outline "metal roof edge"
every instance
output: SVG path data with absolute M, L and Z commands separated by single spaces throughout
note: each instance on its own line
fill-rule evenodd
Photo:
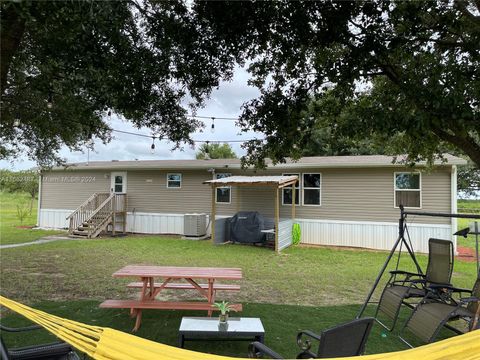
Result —
M 110 164 L 104 164 L 97 166 L 93 162 L 91 165 L 83 163 L 77 164 L 68 164 L 64 166 L 48 169 L 45 171 L 64 171 L 69 170 L 73 171 L 90 170 L 113 170 L 117 169 L 128 170 L 207 170 L 211 168 L 220 169 L 242 169 L 241 164 L 237 162 L 220 164 L 218 162 L 212 163 L 208 160 L 199 160 L 206 162 L 193 165 L 177 164 L 172 160 L 171 163 L 162 165 L 152 164 L 142 164 L 140 160 L 133 164 L 122 165 L 123 161 L 114 161 Z M 267 169 L 318 168 L 370 168 L 393 167 L 405 167 L 405 164 L 399 163 L 381 163 L 373 161 L 355 162 L 333 162 L 321 164 L 317 162 L 306 163 L 289 161 L 287 163 L 267 164 Z M 434 167 L 462 165 L 466 165 L 468 162 L 461 158 L 453 156 L 448 156 L 447 161 L 435 163 Z M 413 166 L 418 168 L 427 166 L 426 162 L 421 162 Z M 253 167 L 248 167 L 245 169 L 253 170 Z

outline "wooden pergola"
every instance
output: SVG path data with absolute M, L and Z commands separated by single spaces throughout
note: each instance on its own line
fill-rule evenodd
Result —
M 216 200 L 216 189 L 220 187 L 243 186 L 257 186 L 262 187 L 267 186 L 275 188 L 275 214 L 274 218 L 275 224 L 275 252 L 279 250 L 278 245 L 280 210 L 280 206 L 279 202 L 280 196 L 280 189 L 288 186 L 292 186 L 292 201 L 291 216 L 293 221 L 295 218 L 295 199 L 296 195 L 295 184 L 298 180 L 298 176 L 294 175 L 290 176 L 233 176 L 224 178 L 205 181 L 202 183 L 210 185 L 212 190 L 211 213 L 211 232 L 212 242 L 215 238 Z

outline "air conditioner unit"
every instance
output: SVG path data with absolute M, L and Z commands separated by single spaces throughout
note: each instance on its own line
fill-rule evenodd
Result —
M 197 214 L 196 213 L 192 214 L 184 214 L 184 236 L 197 237 L 205 236 L 206 234 L 207 221 L 206 219 L 207 215 L 204 213 Z

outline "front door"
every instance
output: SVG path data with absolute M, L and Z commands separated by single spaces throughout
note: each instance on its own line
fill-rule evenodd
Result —
M 111 192 L 120 193 L 126 193 L 127 189 L 127 173 L 125 172 L 112 172 L 111 175 Z

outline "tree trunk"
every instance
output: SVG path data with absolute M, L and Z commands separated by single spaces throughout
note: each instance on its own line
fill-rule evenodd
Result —
M 18 49 L 25 30 L 25 19 L 19 15 L 16 5 L 10 4 L 2 6 L 1 17 L 1 37 L 0 41 L 1 55 L 0 77 L 1 81 L 1 94 L 3 95 L 7 87 L 7 78 L 11 63 L 14 56 Z

